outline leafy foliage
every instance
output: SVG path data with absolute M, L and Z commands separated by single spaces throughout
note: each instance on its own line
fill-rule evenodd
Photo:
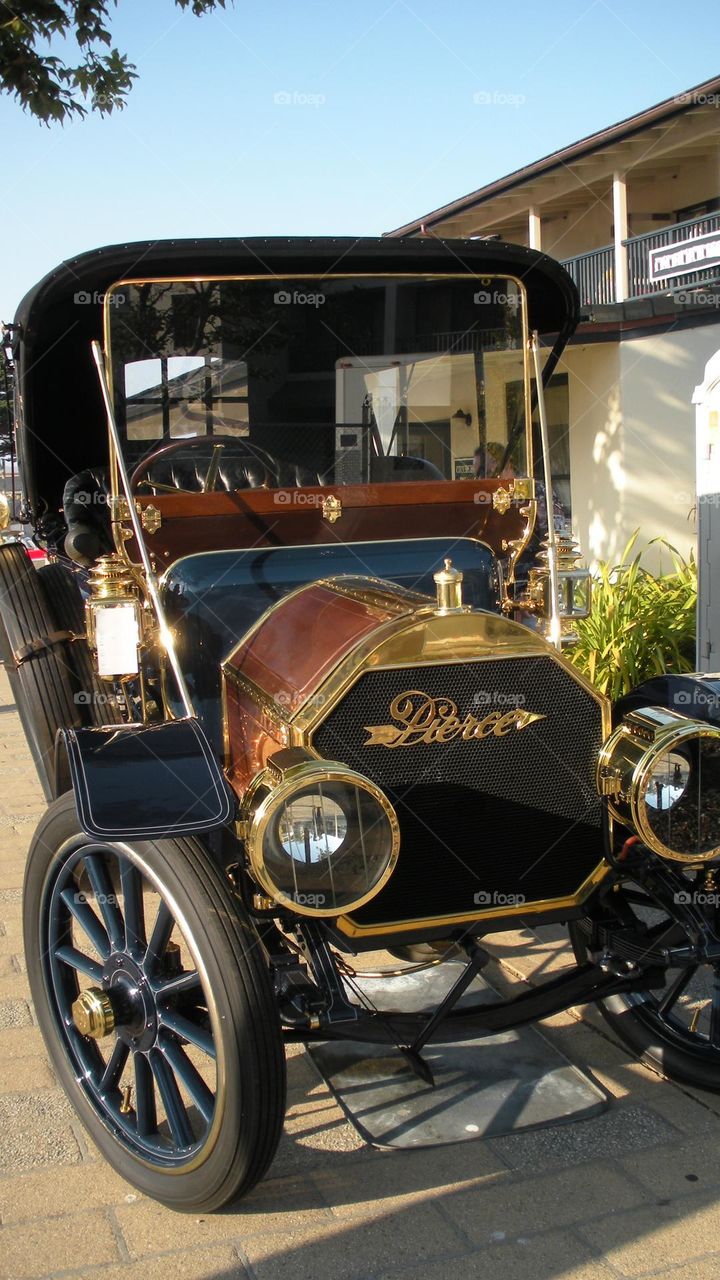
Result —
M 639 534 L 636 530 L 626 547 L 620 563 L 613 566 L 601 561 L 593 587 L 593 601 L 591 615 L 577 624 L 578 641 L 566 650 L 566 655 L 602 691 L 614 700 L 645 679 L 668 671 L 681 672 L 695 670 L 697 573 L 694 559 L 686 560 L 663 539 L 654 539 L 668 551 L 674 570 L 657 578 L 641 565 L 641 553 L 632 556 Z
M 118 0 L 26 0 L 22 3 L 3 0 L 0 6 L 0 90 L 11 93 L 27 111 L 46 124 L 86 116 L 84 100 L 103 115 L 123 106 L 137 74 L 127 55 L 112 46 L 108 13 Z M 177 6 L 200 16 L 218 7 L 225 8 L 226 0 L 174 0 Z M 74 38 L 80 60 L 72 66 L 52 51 L 60 39 Z

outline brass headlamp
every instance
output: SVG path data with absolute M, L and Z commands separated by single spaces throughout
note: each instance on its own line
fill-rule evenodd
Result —
M 598 764 L 597 783 L 599 791 L 608 797 L 610 809 L 620 821 L 633 827 L 646 845 L 662 857 L 688 864 L 698 864 L 720 857 L 720 726 L 685 717 L 665 708 L 646 707 L 628 713 L 603 747 Z
M 341 763 L 315 758 L 302 748 L 287 748 L 274 753 L 243 799 L 243 834 L 252 874 L 271 899 L 298 914 L 320 917 L 338 916 L 371 900 L 387 881 L 396 865 L 400 846 L 399 824 L 395 810 L 381 789 L 363 775 Z
M 98 673 L 102 679 L 112 680 L 139 674 L 139 648 L 142 636 L 142 609 L 138 586 L 132 571 L 119 555 L 113 553 L 102 557 L 95 564 L 89 579 L 90 597 L 86 604 L 87 638 L 90 646 L 95 652 Z

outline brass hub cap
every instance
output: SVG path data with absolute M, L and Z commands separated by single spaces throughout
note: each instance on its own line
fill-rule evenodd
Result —
M 74 1025 L 80 1034 L 96 1039 L 101 1039 L 111 1034 L 115 1026 L 115 1015 L 109 995 L 101 989 L 93 987 L 82 991 L 72 1005 L 72 1014 Z

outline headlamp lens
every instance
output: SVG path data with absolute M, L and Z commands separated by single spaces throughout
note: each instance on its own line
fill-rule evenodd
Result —
M 669 751 L 658 758 L 645 792 L 646 819 L 653 834 L 665 847 L 686 859 L 711 855 L 720 845 L 720 742 L 717 737 L 698 737 L 684 744 L 682 752 Z
M 397 838 L 389 810 L 367 787 L 353 780 L 312 781 L 289 797 L 272 812 L 262 839 L 263 877 L 271 882 L 279 898 L 306 910 L 329 915 L 343 912 L 367 898 L 384 876 L 396 852 Z

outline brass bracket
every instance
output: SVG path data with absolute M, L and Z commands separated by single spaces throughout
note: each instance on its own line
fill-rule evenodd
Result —
M 512 504 L 512 484 L 509 489 L 502 486 L 493 492 L 492 501 L 493 509 L 499 512 L 501 515 L 506 513 L 510 508 Z
M 527 477 L 517 477 L 510 481 L 507 487 L 501 486 L 493 493 L 492 503 L 494 509 L 503 514 L 509 509 L 513 501 L 527 502 L 534 498 L 534 481 Z
M 143 529 L 151 535 L 158 531 L 162 523 L 162 517 L 159 509 L 152 504 L 142 508 L 140 501 L 135 500 L 135 508 L 140 516 Z M 130 512 L 126 498 L 122 495 L 111 497 L 110 502 L 111 519 L 115 523 L 128 522 L 130 518 Z M 123 530 L 122 537 L 132 537 L 132 532 Z
M 330 495 L 323 498 L 322 503 L 322 517 L 333 525 L 342 515 L 343 511 L 342 503 L 339 497 L 335 495 Z
M 160 528 L 162 524 L 162 519 L 161 512 L 154 505 L 150 504 L 140 509 L 141 523 L 144 530 L 151 535 L 155 534 Z
M 512 491 L 515 499 L 527 501 L 534 498 L 534 492 L 535 488 L 533 480 L 527 477 L 516 477 L 512 483 Z
M 617 767 L 613 767 L 609 765 L 602 765 L 598 771 L 598 790 L 602 796 L 616 797 L 620 795 L 622 790 L 622 773 Z
M 110 507 L 111 520 L 115 522 L 127 521 L 131 518 L 127 501 L 124 496 L 112 496 L 109 503 Z

